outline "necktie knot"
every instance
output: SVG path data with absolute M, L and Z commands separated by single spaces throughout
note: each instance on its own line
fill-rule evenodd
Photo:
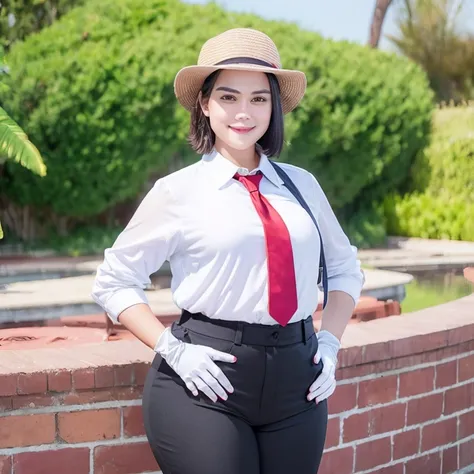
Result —
M 241 182 L 247 188 L 249 192 L 254 192 L 259 190 L 259 186 L 261 181 L 263 177 L 263 174 L 259 171 L 258 170 L 257 174 L 243 176 L 245 175 L 239 175 L 237 172 L 234 177 L 234 178 Z

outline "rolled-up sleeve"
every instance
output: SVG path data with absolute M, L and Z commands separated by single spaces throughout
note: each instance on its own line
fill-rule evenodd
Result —
M 364 274 L 361 268 L 361 264 L 357 257 L 357 248 L 351 244 L 339 223 L 322 188 L 313 175 L 313 182 L 320 211 L 318 217 L 318 223 L 322 237 L 327 268 L 328 278 L 328 291 L 342 291 L 350 295 L 357 305 L 365 279 Z
M 178 207 L 165 181 L 162 179 L 157 181 L 142 201 L 128 224 L 116 240 L 111 248 L 106 249 L 104 253 L 104 261 L 98 267 L 91 295 L 94 301 L 102 307 L 112 321 L 117 322 L 121 312 L 136 304 L 142 303 L 149 304 L 144 289 L 150 282 L 150 275 L 157 271 L 162 265 L 176 250 L 179 243 L 180 235 L 178 219 Z

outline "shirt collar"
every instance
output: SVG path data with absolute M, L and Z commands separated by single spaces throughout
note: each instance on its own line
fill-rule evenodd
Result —
M 265 177 L 273 184 L 278 187 L 282 187 L 283 182 L 276 172 L 266 155 L 261 154 L 259 167 L 254 170 L 248 170 L 245 168 L 240 168 L 229 160 L 225 158 L 215 150 L 209 154 L 203 155 L 202 160 L 211 172 L 211 180 L 215 183 L 216 187 L 220 188 L 229 182 L 233 178 L 236 173 L 245 174 L 241 171 L 245 171 L 248 174 L 255 174 L 256 171 L 260 170 Z

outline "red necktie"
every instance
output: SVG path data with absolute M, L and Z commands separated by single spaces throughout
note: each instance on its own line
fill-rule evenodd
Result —
M 266 245 L 268 268 L 269 302 L 269 313 L 280 325 L 285 326 L 291 318 L 297 309 L 297 296 L 293 254 L 289 232 L 281 217 L 264 196 L 259 192 L 259 184 L 264 175 L 260 174 L 244 176 L 237 174 L 233 177 L 238 180 L 248 189 L 253 203 L 263 223 Z

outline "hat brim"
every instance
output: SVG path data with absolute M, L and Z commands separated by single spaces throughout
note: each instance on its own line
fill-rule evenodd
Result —
M 195 107 L 196 101 L 205 79 L 213 72 L 217 70 L 233 70 L 270 73 L 275 75 L 279 81 L 282 106 L 283 113 L 286 114 L 293 110 L 299 103 L 305 94 L 306 86 L 306 77 L 303 72 L 294 70 L 278 69 L 248 64 L 231 64 L 233 65 L 211 66 L 188 66 L 183 68 L 177 73 L 174 83 L 174 90 L 177 98 L 181 105 L 190 111 Z

